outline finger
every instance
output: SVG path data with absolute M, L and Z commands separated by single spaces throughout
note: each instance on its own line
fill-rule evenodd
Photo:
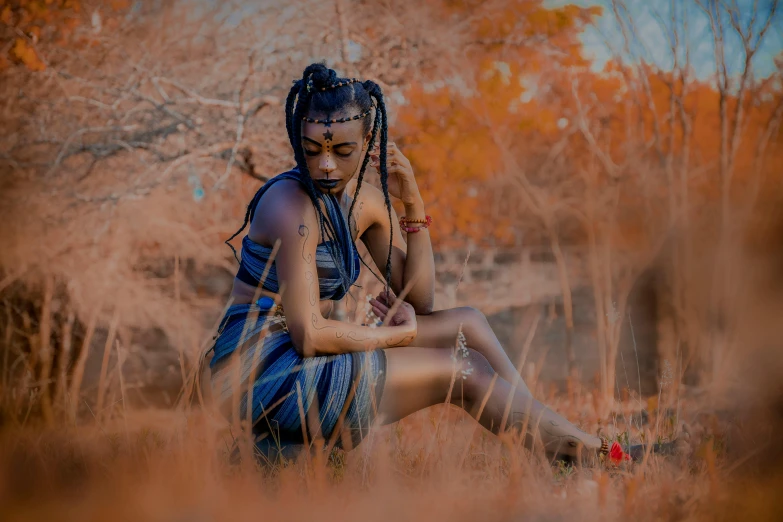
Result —
M 404 301 L 398 299 L 397 298 L 389 308 L 389 313 L 388 311 L 387 317 L 395 317 L 401 309 L 404 302 Z
M 395 294 L 391 291 L 382 290 L 378 297 L 382 300 L 382 302 L 389 307 L 391 307 L 396 304 L 397 298 Z
M 378 319 L 383 320 L 387 317 L 387 313 L 383 311 L 378 308 L 373 306 L 372 310 L 374 314 Z
M 388 311 L 388 306 L 384 303 L 380 301 L 374 298 L 370 300 L 370 303 L 373 308 L 377 308 L 383 311 L 385 315 Z
M 387 150 L 387 154 L 396 156 L 401 157 L 405 157 L 404 153 L 401 150 L 396 144 L 392 143 L 390 147 Z
M 387 162 L 397 164 L 405 167 L 409 167 L 410 163 L 407 157 L 406 157 L 400 153 L 395 154 L 391 154 L 387 156 Z
M 394 163 L 397 164 L 405 164 L 409 161 L 405 156 L 398 152 L 396 153 L 388 153 L 386 159 L 388 164 Z
M 397 149 L 387 149 L 386 160 L 388 164 L 395 163 L 399 163 L 407 161 L 407 158 Z M 371 153 L 371 158 L 378 160 L 380 159 L 380 153 Z
M 409 177 L 411 173 L 410 169 L 402 165 L 396 164 L 392 165 L 387 165 L 387 173 L 392 174 L 399 175 L 405 177 Z
M 393 158 L 396 162 L 409 165 L 409 160 L 396 145 L 394 147 L 387 150 L 387 158 Z
M 387 155 L 386 159 L 386 163 L 387 165 L 396 164 L 400 162 L 401 160 L 396 157 L 392 155 Z M 371 161 L 378 163 L 381 159 L 379 155 L 371 155 L 370 157 Z

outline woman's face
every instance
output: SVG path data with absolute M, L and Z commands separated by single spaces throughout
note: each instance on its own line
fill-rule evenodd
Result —
M 347 122 L 327 124 L 304 122 L 302 130 L 302 144 L 308 169 L 316 187 L 323 192 L 335 194 L 344 191 L 349 181 L 358 173 L 365 153 L 365 149 L 370 137 L 369 133 L 363 134 L 363 120 L 353 120 Z

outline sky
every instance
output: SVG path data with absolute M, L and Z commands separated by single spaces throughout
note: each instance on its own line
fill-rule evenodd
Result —
M 685 19 L 688 23 L 687 40 L 691 49 L 691 61 L 695 74 L 699 79 L 706 80 L 714 76 L 716 70 L 713 40 L 708 16 L 699 8 L 697 0 L 626 0 L 627 13 L 634 21 L 636 32 L 631 52 L 664 69 L 671 69 L 673 60 L 665 30 L 661 26 L 660 20 L 669 26 L 673 5 L 678 25 Z M 568 4 L 584 6 L 602 6 L 605 10 L 596 25 L 587 29 L 582 36 L 586 56 L 594 60 L 595 68 L 600 70 L 612 54 L 607 43 L 618 49 L 623 49 L 623 35 L 612 9 L 611 0 L 543 0 L 546 7 L 557 7 Z M 753 61 L 754 74 L 758 78 L 768 77 L 775 69 L 774 57 L 783 51 L 783 5 L 778 5 L 771 25 Z M 742 25 L 747 26 L 751 23 L 751 15 L 755 4 L 759 13 L 754 24 L 757 32 L 775 0 L 729 0 L 729 3 L 737 5 Z M 726 55 L 729 62 L 729 73 L 736 72 L 745 58 L 739 38 L 733 34 L 726 39 Z

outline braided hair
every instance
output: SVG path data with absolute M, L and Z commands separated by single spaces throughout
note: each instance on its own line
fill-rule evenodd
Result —
M 305 68 L 301 79 L 295 81 L 286 99 L 285 109 L 287 134 L 292 147 L 300 178 L 317 212 L 323 237 L 331 239 L 336 246 L 332 251 L 332 255 L 338 255 L 346 245 L 339 244 L 340 236 L 335 233 L 333 226 L 325 217 L 318 200 L 324 196 L 315 186 L 308 170 L 302 145 L 302 120 L 309 114 L 320 114 L 327 120 L 333 117 L 365 113 L 375 106 L 375 114 L 371 124 L 367 115 L 363 120 L 363 133 L 371 132 L 371 138 L 358 175 L 356 191 L 348 213 L 349 229 L 354 209 L 363 181 L 371 150 L 380 131 L 380 179 L 390 225 L 389 249 L 385 269 L 385 283 L 388 289 L 391 279 L 391 259 L 393 235 L 393 224 L 388 186 L 387 155 L 387 145 L 388 133 L 386 108 L 381 87 L 372 81 L 357 82 L 338 77 L 335 71 L 320 63 L 314 63 Z M 226 241 L 232 249 L 237 260 L 236 250 L 230 245 L 230 241 L 245 229 L 252 220 L 261 194 L 260 189 L 248 205 L 243 226 Z M 342 273 L 344 263 L 336 263 Z M 341 82 L 342 86 L 334 87 Z

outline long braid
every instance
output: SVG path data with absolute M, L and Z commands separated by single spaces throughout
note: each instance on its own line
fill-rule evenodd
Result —
M 286 122 L 286 127 L 290 143 L 293 143 L 293 114 L 297 96 L 301 94 L 303 85 L 302 80 L 297 80 L 289 92 L 286 101 L 285 110 Z
M 303 182 L 312 201 L 316 208 L 320 209 L 318 202 L 318 194 L 309 172 L 301 143 L 302 141 L 302 130 L 301 121 L 308 111 L 310 94 L 300 93 L 292 115 L 290 124 L 291 134 L 291 144 L 294 152 L 295 160 Z M 309 76 L 307 68 L 305 71 L 305 77 Z
M 378 112 L 381 117 L 380 162 L 380 178 L 389 220 L 390 230 L 389 249 L 387 258 L 386 269 L 387 291 L 391 281 L 391 261 L 394 230 L 391 212 L 391 204 L 388 187 L 387 154 L 388 125 L 386 109 L 381 88 L 373 82 L 368 82 L 370 85 L 369 95 L 375 98 Z
M 349 209 L 348 216 L 348 223 L 350 224 L 354 208 L 358 199 L 359 194 L 370 157 L 370 152 L 374 146 L 378 131 L 381 125 L 381 117 L 380 112 L 376 109 L 372 128 L 370 141 L 367 146 L 367 150 L 357 179 L 357 184 L 353 200 Z M 362 86 L 369 92 L 369 86 L 367 81 Z
M 230 241 L 242 232 L 247 226 L 250 219 L 251 211 L 257 203 L 258 191 L 252 199 L 250 203 L 247 208 L 243 224 L 236 232 L 224 242 L 230 247 L 237 262 L 241 262 L 233 245 L 231 245 Z
M 241 262 L 237 255 L 237 251 L 230 242 L 245 229 L 252 220 L 255 212 L 255 209 L 261 196 L 261 188 L 259 188 L 251 200 L 247 208 L 243 224 L 236 232 L 224 242 L 230 247 L 237 262 Z

